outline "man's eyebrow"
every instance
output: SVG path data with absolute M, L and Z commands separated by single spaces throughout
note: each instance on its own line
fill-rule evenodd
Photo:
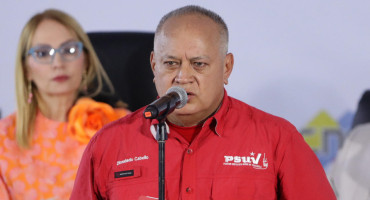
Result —
M 174 59 L 178 60 L 181 59 L 175 56 L 170 55 L 166 55 L 165 54 L 164 59 Z
M 192 61 L 193 61 L 205 59 L 209 59 L 211 57 L 207 56 L 198 56 L 194 57 L 188 59 Z M 168 59 L 181 60 L 181 58 L 174 56 L 170 55 L 166 55 L 165 54 L 164 59 Z
M 208 56 L 196 56 L 198 57 L 194 57 L 190 58 L 190 60 L 194 61 L 198 60 L 207 59 L 211 58 Z

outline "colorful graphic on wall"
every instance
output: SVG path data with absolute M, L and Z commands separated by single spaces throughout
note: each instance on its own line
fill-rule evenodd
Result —
M 320 111 L 307 125 L 306 127 L 301 130 L 301 134 L 302 134 L 305 140 L 310 146 L 316 154 L 324 168 L 327 168 L 331 162 L 333 162 L 347 135 L 351 123 L 353 118 L 353 113 L 348 112 L 342 117 L 338 120 L 336 120 L 329 115 L 326 111 Z

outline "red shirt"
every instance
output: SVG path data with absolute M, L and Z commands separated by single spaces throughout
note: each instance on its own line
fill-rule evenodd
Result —
M 182 136 L 190 143 L 194 138 L 201 130 L 202 129 L 202 125 L 198 125 L 190 127 L 183 127 L 173 124 L 169 122 L 167 122 L 168 125 L 171 131 L 172 132 L 176 132 Z
M 213 116 L 206 120 L 201 131 L 196 136 L 190 145 L 182 136 L 171 130 L 166 141 L 165 194 L 167 200 L 189 199 L 212 200 L 253 199 L 268 199 L 327 200 L 336 199 L 322 167 L 316 156 L 293 125 L 281 118 L 273 116 L 230 97 L 225 93 L 222 106 Z M 127 116 L 114 122 L 100 130 L 91 140 L 85 151 L 81 161 L 71 199 L 149 199 L 158 198 L 158 144 L 150 131 L 151 121 L 143 118 L 143 108 Z

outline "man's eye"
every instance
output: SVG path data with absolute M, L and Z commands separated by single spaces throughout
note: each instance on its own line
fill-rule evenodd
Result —
M 202 67 L 206 66 L 206 63 L 202 62 L 194 62 L 194 65 L 197 67 Z
M 173 61 L 167 61 L 166 60 L 165 65 L 172 66 L 176 66 L 177 64 L 177 62 Z

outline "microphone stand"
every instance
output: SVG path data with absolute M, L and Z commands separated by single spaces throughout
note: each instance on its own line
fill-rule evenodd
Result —
M 162 118 L 164 119 L 159 120 L 159 122 L 157 125 L 157 131 L 156 140 L 158 141 L 159 149 L 159 174 L 159 200 L 164 200 L 165 198 L 165 143 L 168 137 L 168 135 L 165 122 L 165 117 Z
M 158 142 L 158 151 L 159 167 L 158 165 L 159 177 L 158 181 L 159 187 L 159 200 L 165 200 L 165 143 L 168 138 L 168 134 L 165 122 L 166 116 L 173 112 L 175 108 L 182 108 L 186 103 L 188 99 L 186 91 L 180 87 L 176 86 L 171 88 L 167 91 L 166 95 L 156 100 L 146 107 L 143 114 L 145 118 L 150 119 L 157 119 L 159 123 L 158 122 L 157 127 L 156 139 Z

